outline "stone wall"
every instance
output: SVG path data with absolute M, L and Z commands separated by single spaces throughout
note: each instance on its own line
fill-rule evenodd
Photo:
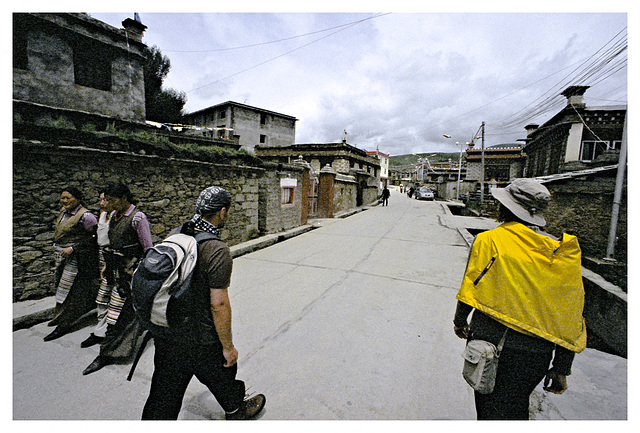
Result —
M 552 194 L 551 203 L 545 211 L 545 217 L 547 221 L 546 231 L 558 236 L 565 232 L 577 236 L 582 250 L 583 264 L 602 275 L 609 281 L 620 287 L 626 292 L 627 288 L 627 250 L 628 246 L 627 227 L 627 190 L 625 185 L 621 202 L 614 253 L 615 263 L 602 263 L 601 267 L 593 264 L 606 257 L 613 202 L 613 194 L 615 187 L 615 170 L 611 176 L 599 176 L 586 180 L 577 179 L 544 184 Z
M 287 230 L 301 224 L 302 205 L 303 201 L 302 196 L 309 193 L 303 191 L 303 175 L 304 169 L 298 166 L 273 164 L 264 164 L 266 170 L 259 184 L 259 235 Z M 289 204 L 282 203 L 283 188 L 293 188 L 294 192 L 293 203 Z
M 111 181 L 121 181 L 129 186 L 149 220 L 154 241 L 160 241 L 174 228 L 192 216 L 196 199 L 201 190 L 212 185 L 219 185 L 229 190 L 234 198 L 228 221 L 221 235 L 231 246 L 257 237 L 261 234 L 286 230 L 300 225 L 300 205 L 285 208 L 279 216 L 280 200 L 274 206 L 272 196 L 260 205 L 261 191 L 279 191 L 281 172 L 258 167 L 227 165 L 140 155 L 125 152 L 47 145 L 42 143 L 13 140 L 13 301 L 53 295 L 53 256 L 52 252 L 53 222 L 60 211 L 59 198 L 61 188 L 69 185 L 78 187 L 85 195 L 85 206 L 98 213 L 98 189 Z M 293 166 L 287 173 L 302 183 L 302 170 Z M 260 210 L 265 208 L 269 216 L 260 224 Z M 302 202 L 296 196 L 296 203 Z
M 548 223 L 546 229 L 551 233 L 558 235 L 564 232 L 577 235 L 584 255 L 601 258 L 605 256 L 607 247 L 613 201 L 613 192 L 615 188 L 615 171 L 614 176 L 606 177 L 594 177 L 589 180 L 572 180 L 544 184 L 553 195 L 549 207 L 544 211 Z M 615 258 L 622 262 L 627 262 L 627 204 L 625 187 L 622 200 L 618 225 L 618 236 L 616 247 Z
M 351 209 L 356 208 L 357 184 L 353 176 L 342 175 L 338 174 L 334 182 L 334 214 L 336 214 Z

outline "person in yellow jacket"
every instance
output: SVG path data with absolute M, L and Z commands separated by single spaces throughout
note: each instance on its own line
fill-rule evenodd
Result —
M 478 339 L 488 341 L 497 346 L 504 336 L 504 345 L 498 363 L 495 387 L 490 394 L 474 393 L 477 418 L 481 420 L 529 420 L 529 396 L 544 378 L 544 390 L 561 395 L 567 388 L 567 377 L 570 373 L 575 354 L 580 352 L 586 347 L 586 330 L 583 317 L 584 295 L 581 272 L 581 253 L 576 237 L 565 234 L 559 240 L 541 230 L 547 223 L 542 215 L 550 199 L 550 192 L 535 179 L 515 179 L 507 188 L 494 188 L 491 193 L 500 203 L 498 219 L 502 224 L 495 229 L 478 234 L 471 249 L 462 285 L 456 297 L 458 302 L 454 318 L 454 333 L 460 338 L 469 340 Z M 467 318 L 474 311 L 469 324 Z

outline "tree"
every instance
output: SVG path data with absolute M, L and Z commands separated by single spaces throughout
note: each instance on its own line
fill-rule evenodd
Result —
M 163 55 L 158 47 L 154 46 L 145 48 L 146 61 L 144 68 L 146 118 L 149 120 L 166 123 L 180 123 L 184 114 L 183 109 L 187 99 L 185 92 L 180 92 L 170 88 L 165 90 L 162 87 L 163 82 L 170 70 L 171 66 L 169 58 Z

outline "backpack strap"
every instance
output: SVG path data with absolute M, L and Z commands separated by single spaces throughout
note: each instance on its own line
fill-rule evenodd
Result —
M 194 237 L 195 238 L 197 243 L 199 244 L 205 241 L 210 240 L 221 240 L 217 235 L 209 232 L 197 232 Z
M 126 381 L 131 381 L 132 377 L 145 348 L 149 341 L 152 337 L 151 333 L 147 329 L 144 333 L 143 341 L 140 346 L 136 352 L 135 358 L 133 362 L 128 376 Z

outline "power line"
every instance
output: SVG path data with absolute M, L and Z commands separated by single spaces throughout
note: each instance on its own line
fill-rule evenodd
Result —
M 500 129 L 508 129 L 516 126 L 526 120 L 558 107 L 563 104 L 563 100 L 558 100 L 558 96 L 559 88 L 564 88 L 568 85 L 567 80 L 590 60 L 606 47 L 613 41 L 617 39 L 628 27 L 625 27 L 613 37 L 591 56 L 584 58 L 528 85 L 514 91 L 506 94 L 488 103 L 482 105 L 438 124 L 432 125 L 426 129 L 431 129 L 443 125 L 504 99 L 532 86 L 548 79 L 576 65 L 576 67 L 548 90 L 505 121 L 497 125 L 492 125 L 493 128 Z M 617 41 L 613 47 L 606 49 L 605 54 L 615 49 L 615 55 L 607 57 L 605 60 L 616 56 L 626 49 L 626 35 L 621 41 Z M 535 102 L 541 99 L 543 100 L 527 111 L 527 107 L 532 106 Z M 593 85 L 597 84 L 609 76 L 607 76 Z M 600 54 L 599 59 L 602 59 L 604 54 Z
M 350 27 L 354 25 L 386 15 L 391 13 L 382 13 L 369 17 L 348 23 L 312 32 L 280 39 L 264 42 L 240 46 L 215 49 L 199 50 L 163 50 L 167 52 L 182 53 L 204 53 L 228 51 L 237 50 L 272 44 L 286 41 L 296 39 L 345 27 Z
M 327 35 L 300 46 L 291 50 L 245 69 L 219 79 L 210 83 L 192 89 L 188 92 L 193 92 L 212 85 L 229 78 L 236 76 L 265 64 L 313 44 L 357 25 L 367 20 L 377 18 L 381 16 L 388 15 L 388 13 L 380 14 L 342 26 L 338 26 L 340 29 Z
M 501 124 L 493 127 L 502 128 L 508 128 L 548 111 L 562 103 L 558 96 L 559 89 L 563 88 L 572 83 L 578 83 L 585 82 L 596 74 L 598 74 L 599 80 L 594 83 L 597 84 L 622 69 L 626 63 L 626 59 L 617 63 L 613 66 L 609 63 L 627 49 L 626 35 L 620 40 L 615 42 L 613 46 L 608 48 L 601 54 L 597 57 L 598 53 L 602 51 L 625 31 L 625 27 L 602 47 L 592 55 L 583 61 L 581 65 L 563 78 L 563 79 L 535 100 L 508 118 Z M 531 108 L 526 108 L 533 105 L 547 94 L 551 94 Z
M 515 94 L 523 90 L 548 79 L 555 75 L 560 73 L 565 70 L 579 63 L 584 61 L 585 59 L 579 61 L 569 65 L 565 67 L 530 84 L 511 92 L 504 95 L 492 101 L 477 107 L 471 110 L 461 114 L 448 120 L 431 126 L 426 129 L 430 129 L 450 122 L 461 117 L 463 117 L 473 112 L 486 107 L 506 98 Z

